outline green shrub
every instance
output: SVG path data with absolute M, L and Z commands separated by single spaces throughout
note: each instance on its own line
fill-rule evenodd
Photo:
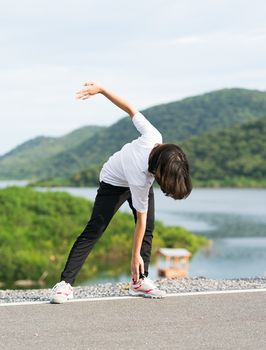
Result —
M 76 238 L 83 230 L 90 216 L 92 208 L 92 202 L 82 198 L 74 197 L 64 192 L 40 192 L 33 189 L 14 186 L 0 190 L 0 254 L 1 258 L 0 275 L 0 281 L 11 287 L 14 281 L 21 279 L 29 279 L 37 281 L 44 272 L 48 273 L 45 283 L 50 287 L 58 280 L 67 258 L 69 252 Z M 118 212 L 95 247 L 78 275 L 77 282 L 81 282 L 93 277 L 100 271 L 105 271 L 108 276 L 116 276 L 122 273 L 129 272 L 130 266 L 131 251 L 134 228 L 134 220 L 131 214 Z M 194 235 L 181 227 L 167 227 L 157 220 L 153 243 L 153 253 L 159 247 L 185 247 L 193 253 L 208 241 L 204 238 Z

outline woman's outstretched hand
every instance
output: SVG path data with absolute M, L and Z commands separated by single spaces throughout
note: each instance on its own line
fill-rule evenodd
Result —
M 96 93 L 101 93 L 103 90 L 103 86 L 100 85 L 100 84 L 93 82 L 87 82 L 84 84 L 85 88 L 81 90 L 76 93 L 76 98 L 79 99 L 83 100 L 87 99 L 93 95 L 98 94 Z

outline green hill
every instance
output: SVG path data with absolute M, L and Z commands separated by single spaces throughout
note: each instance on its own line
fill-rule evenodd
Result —
M 245 186 L 254 187 L 266 186 L 266 115 L 264 118 L 241 125 L 214 132 L 209 132 L 199 136 L 195 136 L 185 141 L 180 143 L 188 155 L 195 184 L 202 186 L 236 186 L 241 187 Z
M 164 138 L 164 142 L 171 142 L 180 143 L 194 136 L 199 136 L 208 132 L 213 132 L 263 118 L 266 110 L 266 93 L 261 91 L 241 89 L 225 89 L 193 97 L 187 98 L 183 100 L 160 105 L 149 108 L 142 111 L 147 118 L 160 130 Z M 44 179 L 50 177 L 59 177 L 68 178 L 81 171 L 98 166 L 104 162 L 112 153 L 121 148 L 124 143 L 129 142 L 138 136 L 138 134 L 133 125 L 129 117 L 125 117 L 113 125 L 98 132 L 74 146 L 51 156 L 42 161 L 32 162 L 25 167 L 20 164 L 17 160 L 11 159 L 8 155 L 3 159 L 0 158 L 0 178 L 39 178 Z M 44 146 L 42 151 L 46 153 Z
M 86 126 L 73 131 L 70 133 L 61 137 L 50 137 L 40 136 L 26 142 L 18 146 L 0 158 L 0 179 L 25 179 L 29 177 L 41 177 L 42 174 L 41 170 L 44 164 L 49 164 L 49 159 L 63 152 L 69 152 L 71 149 L 76 147 L 85 140 L 88 140 L 91 136 L 105 128 L 98 126 Z
M 164 138 L 164 142 L 175 142 L 183 140 L 195 135 L 199 135 L 209 130 L 216 130 L 257 119 L 265 116 L 266 106 L 266 93 L 262 92 L 237 89 L 228 89 L 214 92 L 190 98 L 175 102 L 157 106 L 142 111 L 147 118 L 162 132 Z M 139 135 L 133 126 L 129 116 L 120 120 L 102 132 L 85 141 L 69 152 L 64 152 L 50 160 L 56 169 L 51 176 L 61 176 L 61 174 L 71 175 L 79 170 L 85 169 L 89 166 L 97 165 L 104 162 L 112 153 L 121 148 L 123 144 L 130 141 Z
M 182 140 L 176 143 L 180 145 L 185 151 L 189 159 L 193 181 L 193 184 L 197 186 L 214 186 L 218 187 L 223 186 L 246 187 L 266 187 L 266 116 L 264 118 L 221 130 L 208 132 L 201 135 L 193 136 L 187 140 Z M 100 168 L 100 166 L 92 166 L 79 172 L 67 179 L 52 179 L 49 181 L 41 181 L 35 185 L 55 186 L 57 185 L 88 186 L 97 186 Z

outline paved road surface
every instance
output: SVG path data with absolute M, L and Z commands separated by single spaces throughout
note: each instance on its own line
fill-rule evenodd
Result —
M 138 298 L 118 300 L 73 302 L 61 305 L 42 304 L 11 306 L 0 306 L 0 348 L 4 350 L 18 350 L 87 349 L 117 349 L 121 350 L 162 349 L 210 350 L 221 349 L 246 350 L 244 349 L 261 350 L 266 349 L 266 292 L 258 292 L 250 293 L 246 293 L 198 295 L 169 297 L 162 300 L 153 300 Z

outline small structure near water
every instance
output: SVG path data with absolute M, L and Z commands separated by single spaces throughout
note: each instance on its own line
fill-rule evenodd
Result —
M 191 254 L 187 249 L 181 248 L 160 248 L 157 252 L 157 270 L 159 275 L 168 278 L 185 277 L 188 275 L 189 265 L 189 261 Z
M 14 282 L 14 285 L 18 287 L 28 288 L 33 287 L 39 286 L 40 287 L 44 287 L 45 285 L 44 279 L 48 276 L 48 272 L 46 271 L 44 271 L 39 279 L 36 281 L 28 279 L 24 280 L 18 280 Z

